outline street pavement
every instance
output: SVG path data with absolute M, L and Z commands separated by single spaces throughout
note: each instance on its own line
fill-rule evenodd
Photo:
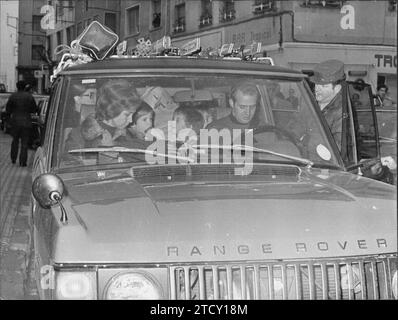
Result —
M 30 263 L 33 259 L 31 247 L 32 242 L 31 231 L 31 217 L 30 208 L 31 186 L 31 173 L 34 154 L 34 150 L 29 150 L 27 167 L 21 167 L 17 164 L 11 164 L 10 153 L 11 136 L 0 130 L 0 299 L 10 300 L 23 299 L 37 299 L 37 292 L 34 287 L 34 282 L 30 276 L 29 267 Z

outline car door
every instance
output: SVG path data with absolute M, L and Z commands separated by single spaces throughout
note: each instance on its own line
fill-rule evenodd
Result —
M 35 276 L 40 297 L 43 298 L 48 294 L 49 290 L 44 290 L 40 281 L 43 275 L 42 273 L 45 267 L 46 266 L 50 265 L 51 239 L 52 238 L 51 229 L 49 226 L 51 223 L 50 215 L 46 209 L 41 208 L 32 195 L 32 211 L 33 233 L 35 250 L 34 251 L 35 255 L 34 260 Z M 53 147 L 53 137 L 56 124 L 56 115 L 61 94 L 62 78 L 59 78 L 54 84 L 52 88 L 52 93 L 49 99 L 48 109 L 46 115 L 46 124 L 45 129 L 46 133 L 44 137 L 43 142 L 37 149 L 34 158 L 32 172 L 32 181 L 41 174 L 46 173 L 51 171 L 51 154 Z
M 394 184 L 394 179 L 390 169 L 386 166 L 381 165 L 380 139 L 379 135 L 377 118 L 373 98 L 371 87 L 369 84 L 360 84 L 353 82 L 347 82 L 346 85 L 347 90 L 346 95 L 346 100 L 343 104 L 347 111 L 348 119 L 345 124 L 343 119 L 343 138 L 350 142 L 347 144 L 352 151 L 352 159 L 342 156 L 349 171 L 357 170 L 358 173 L 362 173 L 366 177 L 389 183 Z
M 378 128 L 380 147 L 380 153 L 382 157 L 391 157 L 397 164 L 397 109 L 391 108 L 377 108 L 376 106 L 376 111 Z M 395 185 L 397 180 L 397 169 L 390 170 L 394 176 Z
M 359 85 L 354 82 L 347 82 L 348 88 L 348 107 L 351 111 L 353 119 L 353 123 L 351 127 L 351 134 L 355 139 L 357 161 L 379 158 L 380 156 L 380 149 L 379 136 L 377 124 L 377 119 L 372 97 L 372 91 L 370 85 L 364 84 Z

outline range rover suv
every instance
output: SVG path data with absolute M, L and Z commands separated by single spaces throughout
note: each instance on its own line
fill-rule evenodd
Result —
M 397 299 L 397 236 L 396 187 L 352 172 L 341 156 L 302 73 L 263 63 L 173 56 L 169 57 L 135 57 L 111 58 L 70 67 L 59 73 L 54 82 L 49 104 L 43 145 L 38 148 L 34 159 L 32 196 L 32 215 L 34 223 L 35 267 L 38 290 L 43 299 Z M 116 137 L 111 144 L 85 142 L 82 135 L 85 120 L 91 117 L 99 122 L 109 121 L 100 117 L 100 99 L 106 85 L 112 83 L 127 83 L 132 93 L 153 108 L 155 130 L 145 148 L 126 144 Z M 258 95 L 251 127 L 230 137 L 228 130 L 210 131 L 211 123 L 231 115 L 232 89 L 243 82 L 251 82 Z M 176 138 L 175 110 L 181 107 L 207 111 L 207 120 L 194 143 Z M 134 114 L 136 110 L 125 100 L 126 110 Z M 128 135 L 129 126 L 121 130 L 120 136 Z M 106 104 L 116 103 L 120 96 L 114 96 Z M 78 136 L 73 144 L 69 143 L 73 135 Z M 297 99 L 288 99 L 290 91 Z

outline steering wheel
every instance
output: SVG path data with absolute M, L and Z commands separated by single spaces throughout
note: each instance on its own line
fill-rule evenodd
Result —
M 293 144 L 298 150 L 302 157 L 305 153 L 302 145 L 300 142 L 293 133 L 279 127 L 272 125 L 263 125 L 253 129 L 253 142 L 255 143 L 257 142 L 255 138 L 256 135 L 266 132 L 275 132 L 276 135 L 279 136 L 281 135 L 287 138 L 287 140 Z

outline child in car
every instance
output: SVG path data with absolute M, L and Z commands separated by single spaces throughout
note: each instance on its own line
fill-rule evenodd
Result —
M 191 158 L 193 161 L 196 157 L 196 151 L 191 147 L 197 144 L 199 139 L 200 133 L 200 129 L 204 129 L 205 121 L 201 113 L 193 107 L 184 106 L 180 106 L 174 111 L 173 118 L 176 124 L 177 154 L 178 156 L 187 157 Z
M 194 134 L 198 137 L 200 133 L 200 129 L 204 128 L 205 121 L 203 116 L 201 112 L 192 107 L 184 106 L 180 106 L 174 111 L 173 115 L 173 119 L 176 123 L 176 129 L 177 139 L 184 142 L 188 139 L 183 138 L 185 137 L 185 132 L 180 132 L 184 129 L 191 129 Z M 190 137 L 189 131 L 186 131 Z
M 85 147 L 114 146 L 114 139 L 109 131 L 104 128 L 100 124 L 93 115 L 89 115 L 81 124 L 81 134 L 85 141 Z
M 147 103 L 142 101 L 136 111 L 133 113 L 130 124 L 126 128 L 126 136 L 120 137 L 117 141 L 119 146 L 133 149 L 137 149 L 146 150 L 153 142 L 153 140 L 149 138 L 149 131 L 154 127 L 155 115 L 154 111 Z M 124 161 L 130 162 L 131 161 L 140 161 L 145 162 L 146 160 L 145 153 L 133 153 L 124 153 L 122 156 Z
M 75 149 L 86 148 L 92 148 L 104 146 L 114 146 L 114 140 L 108 130 L 102 127 L 99 122 L 95 119 L 94 115 L 90 114 L 81 124 L 80 127 L 76 127 L 71 130 L 65 143 L 65 150 L 68 151 Z

